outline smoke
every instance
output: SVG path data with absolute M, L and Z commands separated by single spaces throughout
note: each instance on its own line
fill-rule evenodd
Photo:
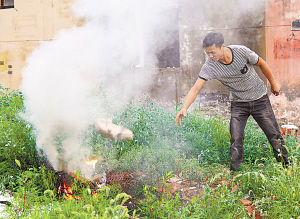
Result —
M 191 16 L 182 16 L 183 20 L 188 24 L 193 24 L 197 25 L 200 29 L 204 30 L 208 30 L 218 28 L 222 29 L 242 27 L 241 20 L 246 20 L 256 24 L 264 19 L 264 15 L 265 1 L 259 0 L 239 1 L 241 0 L 226 0 L 228 1 L 214 0 L 210 1 L 200 0 L 196 1 L 192 0 L 182 0 L 180 7 Z
M 23 79 L 21 88 L 25 98 L 24 102 L 26 111 L 24 116 L 34 127 L 36 138 L 37 148 L 43 150 L 47 158 L 56 170 L 76 171 L 80 170 L 87 178 L 91 173 L 85 164 L 90 155 L 90 149 L 83 146 L 84 132 L 96 118 L 106 117 L 121 109 L 130 100 L 140 95 L 149 89 L 157 60 L 156 55 L 157 49 L 162 48 L 173 42 L 168 34 L 173 28 L 169 23 L 168 8 L 172 7 L 174 1 L 168 0 L 161 1 L 157 0 L 75 0 L 73 6 L 74 16 L 85 19 L 84 25 L 59 32 L 53 41 L 43 42 L 30 56 L 27 60 L 27 65 L 23 70 Z

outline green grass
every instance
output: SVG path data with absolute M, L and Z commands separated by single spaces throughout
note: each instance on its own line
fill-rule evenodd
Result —
M 22 169 L 25 170 L 32 167 L 37 167 L 38 163 L 37 154 L 35 148 L 35 139 L 32 133 L 32 128 L 30 124 L 29 124 L 20 117 L 19 114 L 23 109 L 23 96 L 20 92 L 0 89 L 0 160 L 0 170 L 1 188 L 6 187 L 7 189 L 14 190 L 15 186 L 14 186 L 17 182 L 20 169 L 15 160 L 19 160 L 22 165 Z
M 164 109 L 151 99 L 146 98 L 138 102 L 130 104 L 124 111 L 114 116 L 114 123 L 128 127 L 134 132 L 134 139 L 130 141 L 115 141 L 104 138 L 92 130 L 87 130 L 86 142 L 91 148 L 95 156 L 101 155 L 107 164 L 107 170 L 123 171 L 133 173 L 138 183 L 145 186 L 135 188 L 139 201 L 137 205 L 137 215 L 142 218 L 218 218 L 249 217 L 244 208 L 239 202 L 243 197 L 248 196 L 267 218 L 296 218 L 300 216 L 299 207 L 299 181 L 300 177 L 299 164 L 300 150 L 298 141 L 292 136 L 286 138 L 286 146 L 293 161 L 289 171 L 283 169 L 280 163 L 276 163 L 271 147 L 266 138 L 253 120 L 249 120 L 245 130 L 244 155 L 244 161 L 234 180 L 229 172 L 229 150 L 230 144 L 229 121 L 219 116 L 207 118 L 198 110 L 190 113 L 184 118 L 182 127 L 176 127 L 174 122 L 175 112 Z M 93 196 L 90 189 L 86 187 L 80 189 L 81 200 L 66 200 L 57 196 L 55 174 L 39 166 L 39 162 L 35 148 L 35 137 L 32 133 L 32 126 L 22 119 L 19 115 L 23 110 L 23 96 L 19 91 L 1 90 L 0 103 L 0 188 L 3 192 L 6 189 L 13 191 L 15 199 L 12 207 L 8 211 L 12 218 L 110 218 L 114 217 L 127 218 L 135 213 L 123 204 L 130 197 L 122 193 L 118 186 L 111 186 Z M 201 183 L 205 192 L 202 197 L 183 202 L 178 194 L 173 194 L 157 189 L 158 182 L 165 183 L 171 172 L 180 173 L 183 178 Z M 210 183 L 224 178 L 230 183 L 230 187 L 222 186 L 212 189 Z M 238 186 L 237 191 L 230 191 L 234 185 Z
M 14 197 L 13 206 L 8 208 L 9 215 L 13 218 L 116 218 L 128 218 L 129 216 L 127 207 L 123 205 L 131 196 L 121 192 L 117 187 L 105 187 L 96 193 L 93 194 L 90 188 L 86 187 L 79 190 L 80 200 L 67 200 L 61 197 L 57 197 L 55 191 L 49 189 L 44 191 L 42 194 L 39 194 L 41 184 L 37 183 L 32 180 L 27 178 L 26 174 L 23 174 L 22 179 L 26 179 L 20 186 L 15 196 Z M 29 170 L 27 174 L 31 173 Z M 37 174 L 39 172 L 33 172 Z

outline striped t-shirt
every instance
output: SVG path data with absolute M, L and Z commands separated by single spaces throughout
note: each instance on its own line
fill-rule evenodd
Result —
M 258 63 L 259 56 L 248 48 L 244 46 L 238 45 L 231 45 L 227 47 L 232 51 L 232 62 L 228 64 L 224 64 L 218 61 L 214 61 L 209 58 L 202 67 L 199 76 L 202 79 L 207 80 L 216 79 L 220 81 L 223 85 L 229 89 L 230 93 L 230 100 L 243 102 L 256 100 L 260 98 L 267 93 L 267 87 L 258 75 L 253 66 Z

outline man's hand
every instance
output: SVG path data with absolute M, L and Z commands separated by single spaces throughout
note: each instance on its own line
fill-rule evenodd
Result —
M 184 118 L 187 114 L 187 110 L 189 107 L 194 101 L 196 97 L 200 91 L 206 81 L 207 80 L 201 79 L 203 78 L 198 78 L 194 85 L 193 86 L 190 90 L 187 95 L 184 103 L 182 108 L 177 114 L 175 121 L 176 127 L 178 124 L 178 120 L 181 127 L 181 119 L 184 115 Z
M 175 121 L 176 127 L 178 124 L 178 120 L 180 125 L 181 127 L 181 118 L 186 116 L 187 114 L 187 110 L 184 108 L 182 108 L 177 114 Z
M 276 96 L 278 96 L 280 92 L 280 85 L 277 83 L 275 83 L 271 85 L 271 89 L 272 93 Z
M 266 62 L 266 61 L 259 57 L 258 61 L 256 65 L 260 67 L 263 73 L 266 77 L 270 83 L 271 85 L 271 89 L 272 93 L 276 96 L 278 96 L 280 92 L 280 86 L 276 81 L 270 68 Z

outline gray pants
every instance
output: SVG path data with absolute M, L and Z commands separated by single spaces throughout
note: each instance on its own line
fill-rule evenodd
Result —
M 288 164 L 288 153 L 286 149 L 283 145 L 285 144 L 282 137 L 271 106 L 270 101 L 267 95 L 266 95 L 261 98 L 257 100 L 248 102 L 231 102 L 231 118 L 230 122 L 231 144 L 230 150 L 231 160 L 231 164 L 230 169 L 235 171 L 239 169 L 239 165 L 243 162 L 243 150 L 244 130 L 249 116 L 252 115 L 253 117 L 264 132 L 273 148 L 275 158 L 279 162 L 283 162 L 283 164 Z M 281 154 L 281 156 L 278 155 Z

